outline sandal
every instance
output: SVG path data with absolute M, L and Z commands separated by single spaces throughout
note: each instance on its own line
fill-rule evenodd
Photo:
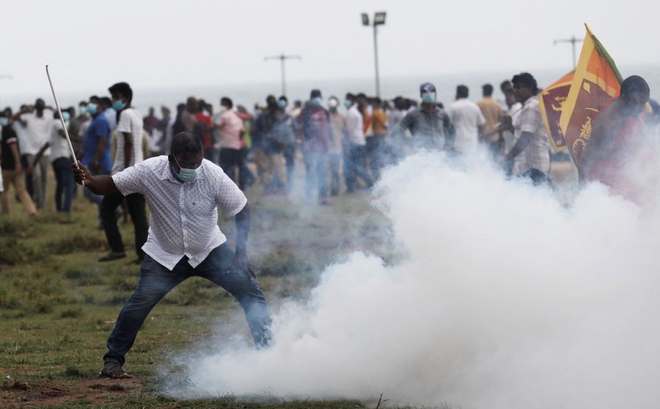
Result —
M 128 374 L 122 367 L 118 362 L 113 361 L 109 361 L 105 363 L 103 368 L 99 374 L 99 377 L 103 378 L 120 379 L 125 379 L 132 378 L 132 375 Z

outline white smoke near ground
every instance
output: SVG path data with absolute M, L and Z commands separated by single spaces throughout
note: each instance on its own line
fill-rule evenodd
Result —
M 426 153 L 413 156 L 385 173 L 376 192 L 375 205 L 384 210 L 392 222 L 395 238 L 406 250 L 407 258 L 389 266 L 376 257 L 355 252 L 347 261 L 329 266 L 308 301 L 290 301 L 276 309 L 273 347 L 259 352 L 247 347 L 226 347 L 216 353 L 185 357 L 188 374 L 195 390 L 212 395 L 275 395 L 292 399 L 369 398 L 383 393 L 389 404 L 484 408 L 660 408 L 660 239 L 660 219 L 619 197 L 609 196 L 604 186 L 596 184 L 585 189 L 570 206 L 562 205 L 549 188 L 536 188 L 522 181 L 509 181 L 487 166 L 472 166 L 467 170 L 448 165 L 439 154 Z

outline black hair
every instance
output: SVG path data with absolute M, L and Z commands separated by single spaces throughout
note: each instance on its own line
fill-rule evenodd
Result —
M 376 105 L 380 105 L 382 104 L 382 100 L 378 97 L 374 97 L 372 100 L 372 103 Z
M 482 95 L 487 97 L 492 95 L 493 91 L 493 86 L 490 84 L 484 84 L 482 87 L 482 93 L 484 94 Z
M 469 90 L 467 86 L 463 85 L 459 85 L 457 86 L 456 97 L 459 98 L 468 98 L 469 92 Z
M 535 79 L 531 74 L 524 72 L 514 76 L 511 80 L 512 84 L 519 84 L 529 88 L 532 90 L 533 95 L 537 94 L 539 90 L 538 89 L 537 81 Z
M 650 93 L 650 89 L 648 84 L 645 79 L 640 76 L 636 75 L 632 75 L 625 79 L 621 84 L 621 89 L 620 91 L 621 95 L 629 96 L 635 92 Z
M 346 99 L 351 101 L 355 101 L 356 97 L 355 95 L 349 92 L 349 93 L 346 94 Z
M 112 100 L 108 97 L 101 97 L 99 100 L 99 104 L 104 106 L 107 107 L 111 107 L 112 105 Z
M 278 100 L 283 100 L 287 102 L 288 105 L 288 100 L 286 96 L 282 95 L 283 96 L 280 96 Z
M 503 93 L 505 90 L 505 88 L 510 88 L 511 84 L 511 81 L 507 80 L 504 80 L 500 85 L 500 89 Z
M 108 90 L 111 95 L 115 95 L 119 94 L 124 97 L 128 99 L 129 102 L 132 102 L 132 98 L 133 94 L 132 90 L 129 84 L 125 82 L 120 82 L 111 86 Z
M 170 153 L 176 157 L 174 158 L 180 159 L 181 156 L 188 153 L 197 154 L 203 151 L 203 144 L 198 136 L 191 132 L 178 132 L 172 139 L 170 147 Z
M 222 106 L 223 105 L 226 105 L 229 109 L 233 108 L 233 102 L 230 98 L 226 97 L 222 97 L 220 102 Z

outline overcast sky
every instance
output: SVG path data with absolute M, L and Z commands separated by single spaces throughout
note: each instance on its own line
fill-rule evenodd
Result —
M 361 25 L 360 14 L 364 12 L 387 11 L 387 23 L 379 28 L 380 77 L 485 71 L 511 71 L 572 68 L 571 45 L 565 44 L 553 45 L 553 40 L 584 35 L 583 23 L 587 22 L 619 65 L 660 65 L 655 28 L 660 9 L 660 3 L 654 0 L 598 1 L 556 0 L 552 1 L 490 0 L 479 1 L 399 0 L 360 1 L 354 0 L 321 1 L 317 0 L 205 0 L 120 0 L 104 1 L 60 0 L 3 0 L 0 38 L 4 38 L 0 74 L 12 74 L 13 80 L 0 80 L 0 93 L 7 95 L 48 95 L 49 90 L 43 66 L 49 64 L 57 92 L 88 91 L 103 93 L 113 82 L 126 81 L 140 88 L 174 87 L 280 81 L 279 62 L 263 60 L 265 56 L 282 53 L 302 55 L 302 60 L 287 63 L 288 81 L 373 76 L 373 31 Z

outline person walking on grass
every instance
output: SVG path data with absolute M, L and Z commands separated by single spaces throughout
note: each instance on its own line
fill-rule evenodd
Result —
M 139 330 L 152 308 L 168 293 L 180 283 L 192 276 L 204 277 L 230 292 L 242 306 L 256 348 L 266 348 L 271 342 L 271 316 L 265 299 L 254 274 L 248 264 L 246 249 L 250 223 L 250 210 L 247 199 L 235 183 L 215 164 L 204 158 L 203 143 L 194 133 L 182 132 L 174 136 L 169 154 L 148 159 L 111 176 L 95 176 L 79 162 L 79 169 L 74 169 L 76 181 L 98 194 L 144 194 L 151 209 L 151 229 L 143 251 L 147 254 L 142 264 L 138 287 L 122 309 L 107 343 L 108 350 L 103 359 L 102 377 L 119 378 L 131 377 L 123 368 L 126 355 L 131 348 Z M 235 216 L 236 230 L 236 248 L 233 252 L 218 225 L 218 206 L 226 215 Z

